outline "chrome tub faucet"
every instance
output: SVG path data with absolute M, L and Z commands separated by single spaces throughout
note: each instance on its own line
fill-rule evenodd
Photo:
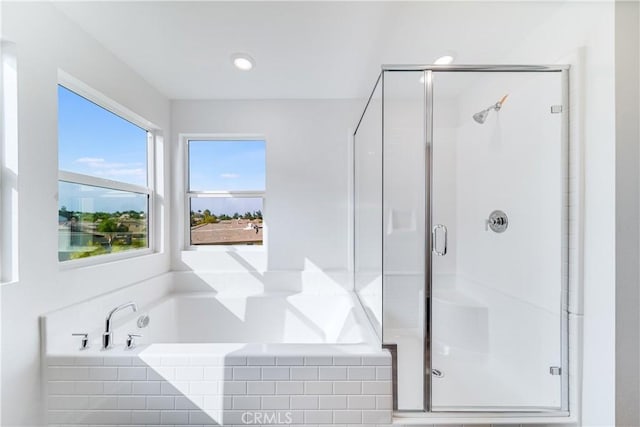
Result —
M 111 321 L 113 315 L 117 312 L 127 308 L 132 308 L 133 312 L 137 312 L 137 305 L 133 302 L 129 302 L 119 306 L 115 308 L 109 312 L 106 318 L 105 325 L 105 331 L 102 336 L 102 349 L 105 350 L 110 348 L 112 344 L 113 340 L 113 334 L 111 330 Z

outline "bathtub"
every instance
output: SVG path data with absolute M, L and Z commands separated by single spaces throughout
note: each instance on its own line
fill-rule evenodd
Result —
M 127 333 L 139 333 L 144 336 L 138 341 L 143 345 L 154 343 L 220 343 L 347 344 L 366 344 L 375 345 L 375 340 L 364 312 L 352 295 L 316 295 L 294 294 L 239 296 L 222 296 L 205 293 L 173 294 L 139 311 L 149 315 L 150 320 L 148 328 L 139 329 L 135 323 L 140 313 L 128 314 L 128 321 L 115 329 L 116 346 L 123 345 Z
M 48 425 L 167 425 L 390 424 L 392 410 L 391 357 L 381 346 L 354 294 L 347 292 L 337 295 L 285 294 L 227 295 L 208 293 L 177 293 L 140 305 L 138 313 L 122 312 L 114 316 L 114 348 L 105 351 L 100 349 L 100 337 L 104 318 L 90 332 L 91 348 L 83 350 L 78 349 L 78 341 L 67 338 L 76 328 L 66 324 L 67 330 L 46 342 L 45 366 Z M 65 322 L 78 316 L 79 310 L 95 317 L 106 310 L 93 305 L 63 314 L 55 313 L 47 323 L 48 329 L 64 327 Z M 141 335 L 135 348 L 124 349 L 125 338 L 131 333 Z M 148 327 L 138 329 L 137 320 L 141 315 L 149 315 Z

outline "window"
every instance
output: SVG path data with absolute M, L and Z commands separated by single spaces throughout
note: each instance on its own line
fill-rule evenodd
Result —
M 265 140 L 229 139 L 187 140 L 188 174 L 187 197 L 187 207 L 189 214 L 189 246 L 216 245 L 263 245 L 263 202 L 265 186 Z
M 153 133 L 89 100 L 64 86 L 58 85 L 58 160 L 59 166 L 58 205 L 59 262 L 103 255 L 138 251 L 150 248 L 149 230 L 152 195 L 151 183 Z

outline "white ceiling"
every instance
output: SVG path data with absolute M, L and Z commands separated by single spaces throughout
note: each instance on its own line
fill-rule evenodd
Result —
M 57 2 L 57 7 L 170 99 L 364 98 L 370 92 L 381 64 L 431 63 L 437 56 L 454 51 L 457 63 L 497 63 L 535 27 L 565 2 L 559 1 L 541 4 L 532 2 L 306 2 L 175 2 L 134 1 L 130 2 Z M 233 52 L 246 52 L 256 60 L 256 67 L 250 72 L 237 71 L 231 64 L 230 57 Z

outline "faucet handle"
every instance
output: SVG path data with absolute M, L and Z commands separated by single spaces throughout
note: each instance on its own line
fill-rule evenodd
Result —
M 89 344 L 88 333 L 73 333 L 70 335 L 74 336 L 78 336 L 82 337 L 81 342 L 80 349 L 83 350 L 89 348 Z
M 142 337 L 142 335 L 138 334 L 133 334 L 129 333 L 126 342 L 126 344 L 125 348 L 127 349 L 131 349 L 135 348 L 136 345 L 135 340 L 136 337 Z

